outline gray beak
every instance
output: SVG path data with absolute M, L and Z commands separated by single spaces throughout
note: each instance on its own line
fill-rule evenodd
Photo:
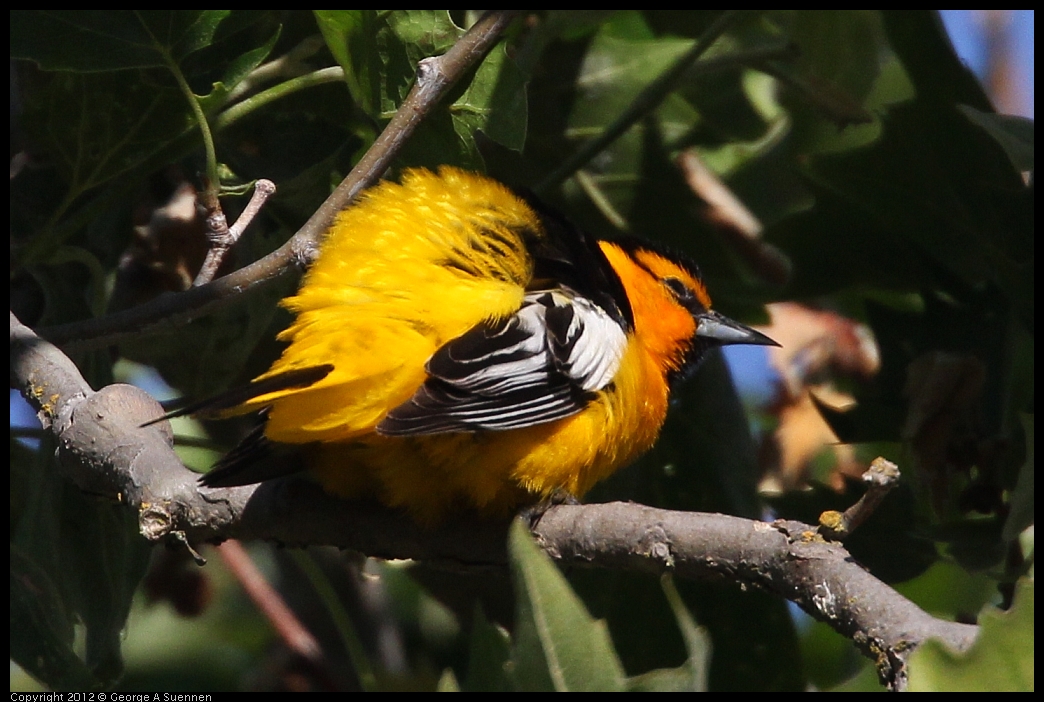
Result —
M 744 344 L 775 346 L 779 346 L 779 344 L 767 336 L 749 327 L 713 311 L 709 311 L 699 315 L 696 336 L 721 345 Z

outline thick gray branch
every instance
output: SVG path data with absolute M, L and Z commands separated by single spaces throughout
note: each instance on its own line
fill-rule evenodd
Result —
M 196 543 L 232 538 L 269 540 L 292 545 L 333 545 L 380 557 L 445 561 L 463 564 L 505 564 L 506 525 L 462 521 L 434 530 L 420 528 L 403 515 L 375 505 L 347 503 L 327 495 L 316 485 L 302 478 L 231 489 L 202 489 L 172 451 L 169 425 L 165 422 L 143 429 L 140 425 L 163 412 L 146 393 L 130 386 L 112 385 L 94 394 L 62 351 L 37 337 L 11 315 L 11 383 L 35 405 L 58 440 L 60 465 L 82 489 L 118 500 L 138 511 L 142 535 L 153 541 L 175 536 Z M 957 649 L 969 646 L 978 627 L 937 620 L 862 568 L 840 544 L 822 541 L 813 526 L 788 522 L 767 523 L 722 515 L 668 511 L 634 504 L 612 503 L 553 507 L 542 516 L 534 532 L 547 552 L 562 563 L 657 572 L 672 571 L 683 577 L 718 580 L 760 588 L 791 600 L 853 641 L 878 663 L 883 679 L 900 689 L 905 681 L 904 662 L 910 651 L 929 636 L 941 638 Z

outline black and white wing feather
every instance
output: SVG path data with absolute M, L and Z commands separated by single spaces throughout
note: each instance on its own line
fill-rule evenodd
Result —
M 581 411 L 598 391 L 610 383 L 619 367 L 627 341 L 624 329 L 603 308 L 565 289 L 528 293 L 520 310 L 505 320 L 481 324 L 439 349 L 426 364 L 429 377 L 409 401 L 391 411 L 376 428 L 380 434 L 393 436 L 517 429 L 568 417 Z

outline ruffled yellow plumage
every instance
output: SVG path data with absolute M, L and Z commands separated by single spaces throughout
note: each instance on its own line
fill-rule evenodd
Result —
M 267 408 L 264 441 L 248 440 L 203 480 L 211 486 L 230 486 L 265 480 L 304 464 L 327 491 L 347 497 L 374 497 L 389 506 L 406 508 L 420 523 L 434 523 L 462 508 L 497 516 L 562 490 L 578 497 L 653 445 L 667 413 L 670 378 L 696 363 L 707 346 L 723 343 L 773 343 L 762 335 L 714 313 L 695 267 L 639 243 L 594 242 L 548 212 L 538 212 L 505 186 L 481 176 L 444 166 L 437 174 L 422 170 L 408 171 L 400 184 L 383 182 L 337 218 L 297 293 L 283 303 L 297 318 L 278 338 L 289 345 L 268 372 L 255 381 L 290 381 L 231 410 L 234 414 Z M 297 445 L 305 461 L 280 466 L 281 455 L 265 451 L 269 444 Z M 431 370 L 437 360 L 443 376 Z

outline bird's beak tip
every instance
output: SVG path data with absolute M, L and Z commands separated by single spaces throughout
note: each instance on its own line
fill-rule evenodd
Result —
M 697 331 L 697 335 L 706 339 L 713 340 L 722 345 L 734 345 L 738 344 L 751 345 L 773 346 L 780 347 L 779 343 L 766 335 L 752 328 L 717 313 L 710 312 L 700 318 Z

